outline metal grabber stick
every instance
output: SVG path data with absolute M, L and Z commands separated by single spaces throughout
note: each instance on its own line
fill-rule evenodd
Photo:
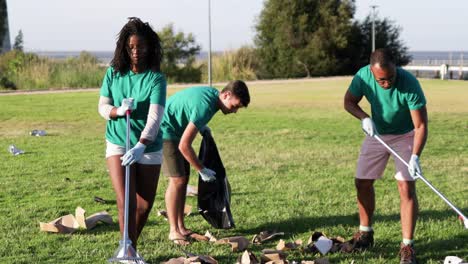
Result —
M 124 228 L 122 238 L 119 243 L 119 248 L 115 252 L 114 256 L 107 261 L 111 262 L 128 263 L 132 263 L 145 264 L 144 260 L 136 251 L 133 247 L 130 238 L 129 240 L 128 229 L 129 205 L 130 172 L 130 164 L 125 167 L 125 202 L 124 209 Z M 126 110 L 126 121 L 127 125 L 126 132 L 126 153 L 130 148 L 130 135 L 131 131 L 130 126 L 130 116 L 131 110 Z
M 466 216 L 455 206 L 440 192 L 420 173 L 416 172 L 417 173 L 416 177 L 413 178 L 416 179 L 420 179 L 427 185 L 441 198 L 459 215 L 459 217 L 463 222 L 465 229 L 468 229 L 468 220 Z M 383 145 L 396 157 L 408 167 L 410 165 L 389 146 L 377 135 L 372 136 L 376 139 Z

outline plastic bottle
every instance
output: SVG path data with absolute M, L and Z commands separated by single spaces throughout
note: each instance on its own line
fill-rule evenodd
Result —
M 8 149 L 10 153 L 16 156 L 24 153 L 24 151 L 19 149 L 14 145 L 10 145 Z
M 47 134 L 45 130 L 32 130 L 30 133 L 31 136 L 45 136 Z

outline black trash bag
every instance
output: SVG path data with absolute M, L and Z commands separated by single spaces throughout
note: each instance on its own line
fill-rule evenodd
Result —
M 227 229 L 235 227 L 230 208 L 230 187 L 226 175 L 224 167 L 215 142 L 212 136 L 208 133 L 204 133 L 200 148 L 199 157 L 204 166 L 216 172 L 216 180 L 211 182 L 204 182 L 199 175 L 198 194 L 198 211 L 212 227 L 219 229 Z

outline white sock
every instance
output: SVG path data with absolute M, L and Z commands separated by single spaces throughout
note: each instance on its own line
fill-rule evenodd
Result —
M 413 245 L 414 244 L 414 240 L 410 239 L 407 239 L 403 238 L 403 244 L 406 245 Z
M 372 227 L 370 226 L 364 226 L 360 225 L 359 228 L 360 231 L 368 232 L 373 231 Z

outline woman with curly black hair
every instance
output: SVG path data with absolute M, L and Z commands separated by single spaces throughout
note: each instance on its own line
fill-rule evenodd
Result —
M 106 131 L 106 159 L 111 181 L 116 195 L 120 230 L 123 234 L 124 222 L 125 188 L 125 166 L 130 165 L 130 180 L 128 234 L 136 250 L 138 238 L 147 220 L 154 201 L 158 183 L 162 159 L 162 136 L 159 128 L 164 111 L 166 94 L 166 81 L 164 75 L 159 71 L 163 53 L 160 40 L 158 36 L 148 23 L 144 23 L 140 19 L 132 17 L 120 31 L 111 65 L 106 72 L 101 89 L 98 109 L 101 116 L 107 120 Z M 131 149 L 125 152 L 126 134 L 126 111 L 131 110 L 130 119 L 131 128 L 130 139 Z

